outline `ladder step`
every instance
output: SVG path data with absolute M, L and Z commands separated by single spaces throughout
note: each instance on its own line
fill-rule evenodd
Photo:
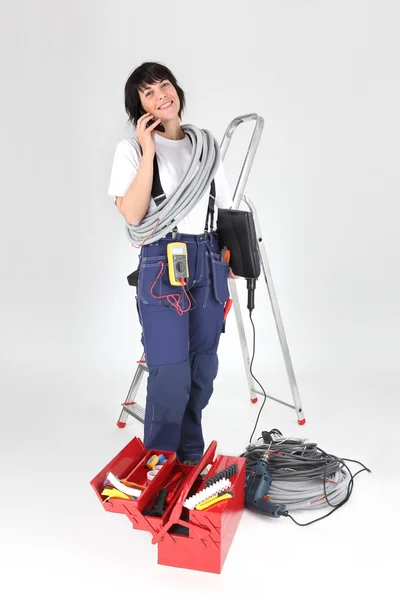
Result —
M 266 393 L 266 397 L 270 399 L 288 407 L 296 410 L 296 406 L 286 402 L 285 402 L 277 398 L 276 397 Z M 263 397 L 264 393 L 256 388 L 252 388 L 252 393 L 256 394 L 259 396 Z M 257 402 L 257 398 L 252 398 L 252 402 L 255 403 Z
M 142 423 L 144 423 L 145 411 L 144 407 L 136 403 L 133 404 L 128 406 L 123 406 L 123 410 L 136 419 Z
M 146 362 L 144 361 L 137 361 L 138 367 L 147 372 L 149 372 L 149 370 Z

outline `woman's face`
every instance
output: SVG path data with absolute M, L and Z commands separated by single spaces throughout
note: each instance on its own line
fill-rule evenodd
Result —
M 152 84 L 145 84 L 143 91 L 139 91 L 139 96 L 145 112 L 149 112 L 156 118 L 160 118 L 162 122 L 164 122 L 176 118 L 180 109 L 180 101 L 175 87 L 167 80 L 163 80 Z

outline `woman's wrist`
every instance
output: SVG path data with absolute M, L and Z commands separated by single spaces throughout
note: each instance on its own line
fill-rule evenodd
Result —
M 142 156 L 142 160 L 149 161 L 153 161 L 155 152 L 146 150 L 148 151 L 144 151 Z

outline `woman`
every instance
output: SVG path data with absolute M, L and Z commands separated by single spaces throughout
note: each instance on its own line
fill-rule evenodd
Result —
M 215 234 L 205 235 L 204 227 L 209 201 L 208 192 L 178 224 L 178 232 L 168 234 L 156 242 L 141 246 L 137 300 L 146 359 L 149 371 L 144 428 L 144 444 L 148 449 L 174 451 L 184 464 L 196 464 L 203 454 L 204 446 L 201 421 L 202 413 L 213 392 L 213 384 L 218 368 L 217 349 L 222 328 L 224 307 L 229 297 L 228 276 L 235 277 L 226 262 L 221 261 L 220 250 Z M 191 151 L 191 141 L 182 128 L 180 119 L 185 106 L 185 95 L 171 71 L 163 65 L 156 63 L 144 63 L 132 72 L 125 85 L 125 107 L 131 121 L 136 127 L 136 137 L 125 139 L 118 144 L 114 157 L 109 192 L 127 223 L 137 226 L 155 204 L 151 195 L 154 175 L 154 156 L 158 166 L 160 183 L 168 199 L 187 170 Z M 186 243 L 190 276 L 177 302 L 177 287 L 170 284 L 167 263 L 167 245 L 174 241 Z M 214 177 L 216 191 L 215 202 L 217 208 L 230 208 L 231 196 L 221 162 Z

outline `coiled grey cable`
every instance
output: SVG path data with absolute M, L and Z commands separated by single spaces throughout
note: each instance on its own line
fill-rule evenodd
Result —
M 269 495 L 274 503 L 279 504 L 285 504 L 288 510 L 318 509 L 327 507 L 323 486 L 323 478 L 306 481 L 293 482 L 287 481 L 276 481 L 272 482 L 269 490 Z M 338 504 L 344 500 L 346 496 L 350 477 L 348 473 L 339 469 L 333 474 L 325 479 L 326 494 L 331 503 Z
M 184 176 L 171 194 L 156 207 L 151 208 L 138 226 L 125 222 L 126 230 L 129 240 L 133 243 L 141 243 L 145 245 L 158 240 L 173 230 L 180 220 L 188 214 L 201 199 L 209 187 L 214 177 L 220 163 L 220 148 L 217 142 L 210 132 L 186 123 L 182 128 L 189 137 L 192 143 L 192 151 L 188 168 Z
M 268 494 L 274 504 L 286 504 L 287 510 L 284 516 L 289 516 L 288 511 L 306 509 L 321 509 L 329 506 L 335 510 L 344 504 L 348 499 L 352 490 L 354 477 L 363 470 L 371 471 L 358 461 L 342 458 L 329 454 L 304 438 L 296 438 L 284 437 L 278 430 L 274 429 L 269 432 L 263 432 L 263 439 L 254 444 L 248 445 L 245 452 L 240 456 L 246 457 L 246 473 L 250 475 L 258 461 L 267 453 L 268 457 L 268 467 L 271 477 L 271 483 Z M 345 463 L 346 461 L 359 463 L 364 468 L 353 475 Z M 299 525 L 307 525 L 313 522 L 303 524 L 295 522 Z

